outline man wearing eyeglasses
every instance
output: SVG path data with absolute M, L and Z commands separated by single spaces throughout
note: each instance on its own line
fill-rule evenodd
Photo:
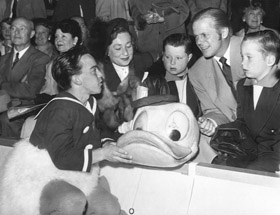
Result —
M 203 136 L 205 137 L 214 135 L 215 130 L 218 125 L 230 122 L 236 119 L 236 110 L 237 106 L 236 95 L 236 84 L 244 75 L 241 66 L 240 43 L 241 45 L 242 38 L 233 36 L 227 15 L 222 10 L 214 8 L 209 8 L 199 12 L 199 13 L 194 16 L 192 27 L 196 43 L 203 55 L 194 65 L 189 72 L 189 76 L 201 104 L 203 115 L 198 121 L 201 133 L 207 136 Z

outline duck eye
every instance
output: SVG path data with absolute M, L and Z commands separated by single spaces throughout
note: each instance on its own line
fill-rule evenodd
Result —
M 168 118 L 166 122 L 165 129 L 166 133 L 170 140 L 175 141 L 179 141 L 183 139 L 187 135 L 189 127 L 189 120 L 187 115 L 179 110 L 176 110 L 168 116 Z
M 180 140 L 181 136 L 181 135 L 180 131 L 179 131 L 175 129 L 171 130 L 169 134 L 169 138 L 174 141 L 176 141 Z

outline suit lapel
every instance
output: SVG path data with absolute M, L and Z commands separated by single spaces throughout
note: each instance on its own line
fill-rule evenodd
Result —
M 242 61 L 240 51 L 240 46 L 242 41 L 242 37 L 240 37 L 232 36 L 230 42 L 230 61 L 232 73 L 232 79 L 235 87 L 239 80 L 245 77 L 241 64 Z
M 225 79 L 223 75 L 220 67 L 214 58 L 212 60 L 212 65 L 210 65 L 214 68 L 209 68 L 209 71 L 214 71 L 212 72 L 208 72 L 207 75 L 208 82 L 207 83 L 208 87 L 207 90 L 209 91 L 209 95 L 216 105 L 216 106 L 220 108 L 223 113 L 230 119 L 232 119 L 232 114 L 236 112 L 236 108 L 237 106 L 236 101 L 232 94 L 231 90 Z
M 115 69 L 110 61 L 108 62 L 104 65 L 104 67 L 105 79 L 109 89 L 112 91 L 116 91 L 121 81 Z
M 3 68 L 5 68 L 5 69 L 6 76 L 9 82 L 11 79 L 11 75 L 12 71 L 11 73 L 13 60 L 14 51 L 13 50 L 10 54 L 9 52 L 9 55 L 6 61 L 4 61 L 5 63 L 3 64 L 5 64 Z
M 255 130 L 258 134 L 265 125 L 269 119 L 271 115 L 275 110 L 274 110 L 277 106 L 277 104 L 280 98 L 280 81 L 278 81 L 276 85 L 271 89 L 272 88 L 263 88 L 263 89 L 258 101 L 255 112 L 255 122 L 252 124 L 256 125 Z
M 28 49 L 20 59 L 16 65 L 11 69 L 11 79 L 17 81 L 19 81 L 23 79 L 26 74 L 26 70 L 27 71 L 29 70 L 24 68 L 29 67 L 31 62 L 28 61 L 29 57 L 32 53 L 33 53 L 34 49 L 31 45 Z M 12 63 L 11 61 L 10 68 L 12 67 Z
M 167 83 L 169 87 L 170 93 L 172 95 L 178 96 L 179 99 L 179 96 L 178 91 L 175 81 L 170 81 L 168 82 Z

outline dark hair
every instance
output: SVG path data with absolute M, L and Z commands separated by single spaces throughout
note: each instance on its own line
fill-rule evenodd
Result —
M 12 22 L 13 22 L 13 18 L 6 18 L 1 21 L 1 25 L 0 28 L 1 26 L 1 30 L 2 32 L 2 24 L 5 23 L 11 26 Z M 1 31 L 0 37 L 1 40 L 4 40 L 4 37 L 3 36 Z
M 54 39 L 53 34 L 53 23 L 51 23 L 48 19 L 42 18 L 35 18 L 34 20 L 33 18 L 33 22 L 35 27 L 35 33 L 36 31 L 36 27 L 38 26 L 42 26 L 48 29 L 49 31 L 49 35 L 51 39 L 50 40 L 52 44 Z M 35 39 L 34 37 L 33 39 Z
M 76 15 L 69 18 L 72 20 L 77 19 L 78 18 L 83 20 L 86 26 L 85 19 L 85 18 L 81 16 L 77 15 L 76 17 Z
M 70 19 L 76 21 L 77 22 L 79 21 L 74 20 L 78 18 L 79 19 L 83 20 L 84 23 L 87 28 L 88 22 L 87 24 L 85 18 L 79 15 L 75 15 L 71 17 L 70 18 Z M 78 22 L 78 24 L 79 24 L 79 23 Z
M 192 23 L 193 23 L 204 18 L 211 18 L 214 22 L 214 26 L 217 31 L 218 31 L 222 28 L 228 28 L 229 30 L 229 36 L 231 36 L 232 32 L 231 26 L 230 22 L 226 13 L 220 9 L 216 8 L 210 8 L 207 8 L 200 11 L 193 17 Z
M 35 28 L 40 25 L 46 27 L 44 28 L 48 28 L 51 35 L 53 27 L 53 26 L 51 22 L 47 19 L 43 18 L 35 18 L 37 19 L 33 19 L 34 24 Z
M 165 51 L 166 44 L 167 45 L 171 45 L 175 47 L 182 46 L 186 47 L 185 48 L 185 53 L 188 54 L 192 54 L 193 48 L 192 42 L 190 38 L 187 34 L 179 33 L 175 33 L 177 34 L 172 34 L 165 38 L 163 42 L 163 51 Z
M 89 36 L 86 45 L 90 52 L 94 57 L 95 59 L 99 61 L 103 61 L 105 56 L 106 50 L 105 45 L 106 47 L 106 35 L 108 24 L 109 23 L 105 21 L 98 17 L 97 17 L 93 19 L 89 28 Z
M 274 55 L 276 59 L 275 64 L 278 64 L 280 56 L 280 40 L 277 34 L 274 32 L 270 30 L 263 30 L 265 31 L 261 31 L 249 33 L 244 36 L 243 41 L 253 40 L 259 43 L 261 47 L 261 51 L 262 51 L 264 55 L 270 54 Z
M 126 28 L 122 26 L 117 26 L 112 28 L 109 26 L 107 30 L 106 44 L 105 48 L 106 46 L 106 55 L 108 51 L 108 48 L 116 38 L 117 38 L 118 34 L 123 33 L 128 33 L 130 35 L 132 44 L 134 45 L 133 37 L 132 36 L 129 30 Z
M 74 39 L 74 37 L 77 37 L 78 39 L 77 44 L 81 44 L 82 40 L 82 34 L 81 29 L 77 21 L 75 21 L 71 19 L 66 19 L 57 23 L 55 27 L 54 32 L 59 29 L 64 33 L 70 33 Z
M 54 79 L 57 83 L 59 91 L 63 91 L 67 90 L 71 88 L 71 78 L 73 75 L 80 74 L 81 67 L 80 62 L 81 57 L 86 54 L 90 54 L 84 46 L 74 46 L 74 47 L 58 56 L 58 57 L 54 59 L 52 67 L 52 75 Z
M 2 20 L 1 23 L 1 24 L 6 23 L 9 25 L 11 25 L 14 19 L 12 18 L 6 18 Z

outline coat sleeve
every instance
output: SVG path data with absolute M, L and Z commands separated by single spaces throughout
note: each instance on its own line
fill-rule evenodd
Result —
M 44 139 L 46 148 L 49 153 L 52 160 L 55 166 L 59 169 L 63 170 L 84 171 L 89 172 L 92 162 L 92 152 L 93 148 L 91 144 L 87 143 L 85 145 L 81 138 L 79 141 L 79 145 L 74 144 L 73 136 L 73 132 L 75 120 L 72 116 L 72 112 L 65 110 L 65 107 L 56 107 L 51 110 L 44 116 L 43 120 L 38 118 L 37 122 L 42 124 L 37 126 L 40 126 L 46 130 Z
M 241 79 L 237 84 L 237 117 L 238 119 L 243 121 L 244 119 L 243 107 L 242 103 L 244 94 L 243 93 L 243 87 L 245 79 Z
M 20 82 L 16 81 L 5 81 L 1 84 L 1 88 L 6 91 L 10 96 L 14 98 L 25 99 L 34 99 L 39 92 L 43 85 L 46 69 L 46 64 L 48 63 L 49 59 L 47 55 L 39 53 L 34 53 L 34 55 L 27 60 L 29 61 L 31 65 L 29 66 L 25 76 L 24 76 Z M 36 57 L 33 56 L 36 55 Z
M 190 70 L 189 75 L 190 80 L 193 86 L 197 96 L 200 102 L 202 111 L 204 117 L 209 118 L 215 121 L 217 124 L 218 125 L 230 122 L 230 121 L 221 111 L 214 103 L 210 97 L 208 93 L 206 88 L 203 86 L 199 80 L 200 78 L 196 75 L 197 71 L 193 70 Z

